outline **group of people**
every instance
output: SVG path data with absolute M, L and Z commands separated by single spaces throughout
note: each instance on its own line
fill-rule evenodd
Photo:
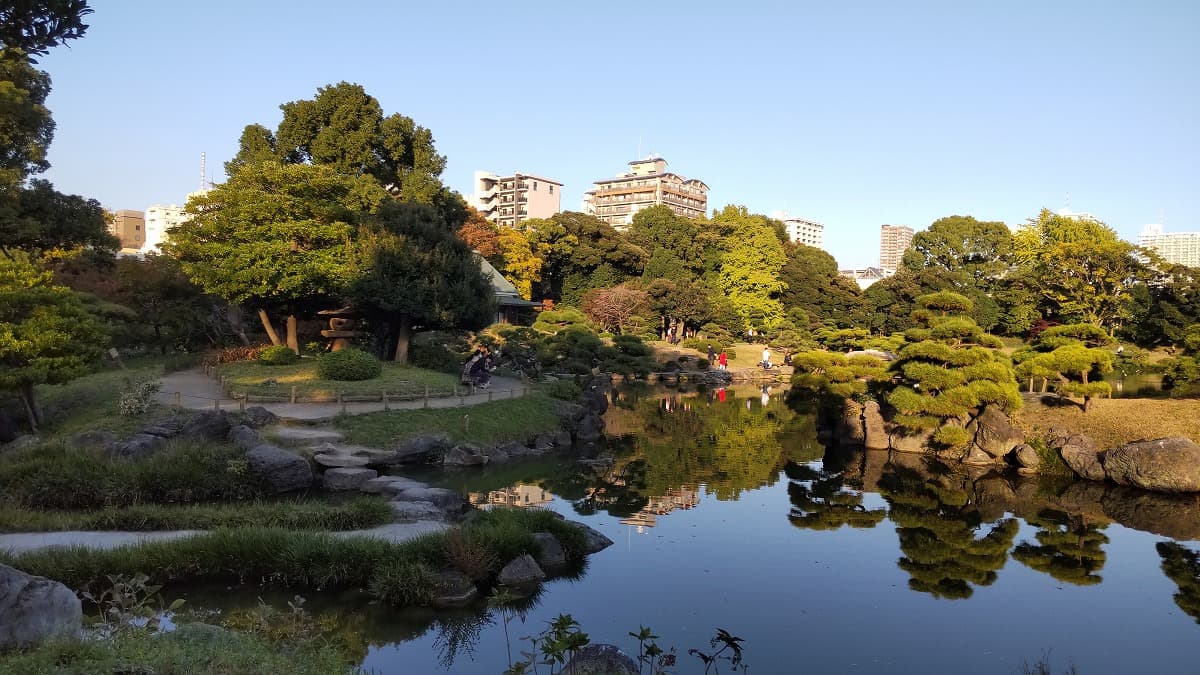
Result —
M 723 349 L 718 356 L 712 346 L 708 344 L 708 361 L 710 365 L 716 363 L 718 370 L 727 370 L 728 362 L 728 357 L 726 351 Z
M 463 367 L 461 383 L 467 385 L 486 389 L 490 384 L 491 372 L 495 365 L 490 352 L 485 346 L 476 350 Z
M 723 349 L 718 356 L 713 348 L 710 344 L 708 347 L 708 360 L 710 364 L 715 363 L 718 370 L 727 370 L 728 364 L 727 352 Z M 761 356 L 761 360 L 758 365 L 768 371 L 775 366 L 771 360 L 771 354 L 769 346 L 764 346 Z M 792 357 L 790 352 L 786 352 L 784 358 L 783 365 L 788 366 L 792 366 Z

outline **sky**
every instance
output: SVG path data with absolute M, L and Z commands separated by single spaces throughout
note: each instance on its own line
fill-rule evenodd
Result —
M 763 214 L 781 210 L 825 224 L 825 247 L 844 268 L 877 264 L 881 223 L 924 228 L 938 218 L 959 213 L 1018 226 L 1045 208 L 1093 213 L 1131 241 L 1147 223 L 1163 222 L 1167 232 L 1200 231 L 1200 21 L 1200 3 L 1189 0 L 944 2 L 845 1 L 805 2 L 457 2 L 224 0 L 93 0 L 87 35 L 41 59 L 55 86 L 48 101 L 57 125 L 47 176 L 62 191 L 96 198 L 109 209 L 180 203 L 201 184 L 200 155 L 206 152 L 210 177 L 218 183 L 245 124 L 278 125 L 283 102 L 312 98 L 320 86 L 345 81 L 361 84 L 390 114 L 398 111 L 433 131 L 438 151 L 449 159 L 442 181 L 465 195 L 471 192 L 474 170 L 533 173 L 564 182 L 562 208 L 575 211 L 593 181 L 623 173 L 629 161 L 652 152 L 669 160 L 668 170 L 709 184 L 709 210 L 736 203 Z

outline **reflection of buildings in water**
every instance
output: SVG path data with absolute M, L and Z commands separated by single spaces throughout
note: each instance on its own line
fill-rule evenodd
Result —
M 514 486 L 485 493 L 470 493 L 469 498 L 471 503 L 475 505 L 498 505 L 520 507 L 538 507 L 547 504 L 552 500 L 553 496 L 550 492 L 538 486 L 518 484 Z
M 656 526 L 657 517 L 678 510 L 690 510 L 699 504 L 700 499 L 699 490 L 691 488 L 670 489 L 665 496 L 653 497 L 649 498 L 647 505 L 631 516 L 621 520 L 621 524 L 637 527 L 638 533 L 644 533 L 644 528 Z

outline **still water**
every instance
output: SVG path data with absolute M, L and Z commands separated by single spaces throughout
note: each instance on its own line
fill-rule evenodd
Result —
M 1195 649 L 1200 634 L 1200 566 L 1194 557 L 1200 532 L 1200 499 L 1170 498 L 1100 484 L 1040 481 L 1010 475 L 955 472 L 913 455 L 828 451 L 818 440 L 813 418 L 789 409 L 780 390 L 741 389 L 698 393 L 645 388 L 619 391 L 606 419 L 614 465 L 590 470 L 560 459 L 442 475 L 442 483 L 471 495 L 472 501 L 551 509 L 599 529 L 617 544 L 591 557 L 578 579 L 547 582 L 543 593 L 508 627 L 514 657 L 525 647 L 518 638 L 538 632 L 559 612 L 573 615 L 592 639 L 637 651 L 628 633 L 645 624 L 679 652 L 679 673 L 704 672 L 687 648 L 704 647 L 717 627 L 743 638 L 751 673 L 1013 673 L 1047 653 L 1057 673 L 1073 663 L 1080 673 L 1198 673 L 1200 665 Z M 506 666 L 506 638 L 498 617 L 484 607 L 452 613 L 397 612 L 344 597 L 310 599 L 311 609 L 336 613 L 362 644 L 363 666 L 381 673 L 498 673 Z

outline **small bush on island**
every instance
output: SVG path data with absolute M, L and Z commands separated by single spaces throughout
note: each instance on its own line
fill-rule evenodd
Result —
M 378 377 L 382 372 L 382 365 L 376 357 L 355 347 L 323 355 L 318 362 L 318 373 L 322 379 L 340 381 L 359 381 L 368 380 Z
M 290 348 L 284 345 L 276 345 L 263 349 L 258 356 L 258 361 L 263 364 L 272 366 L 285 365 L 290 365 L 299 362 L 300 356 Z
M 582 390 L 580 386 L 572 380 L 556 380 L 546 385 L 544 390 L 547 395 L 553 398 L 569 401 L 575 401 L 580 397 Z

